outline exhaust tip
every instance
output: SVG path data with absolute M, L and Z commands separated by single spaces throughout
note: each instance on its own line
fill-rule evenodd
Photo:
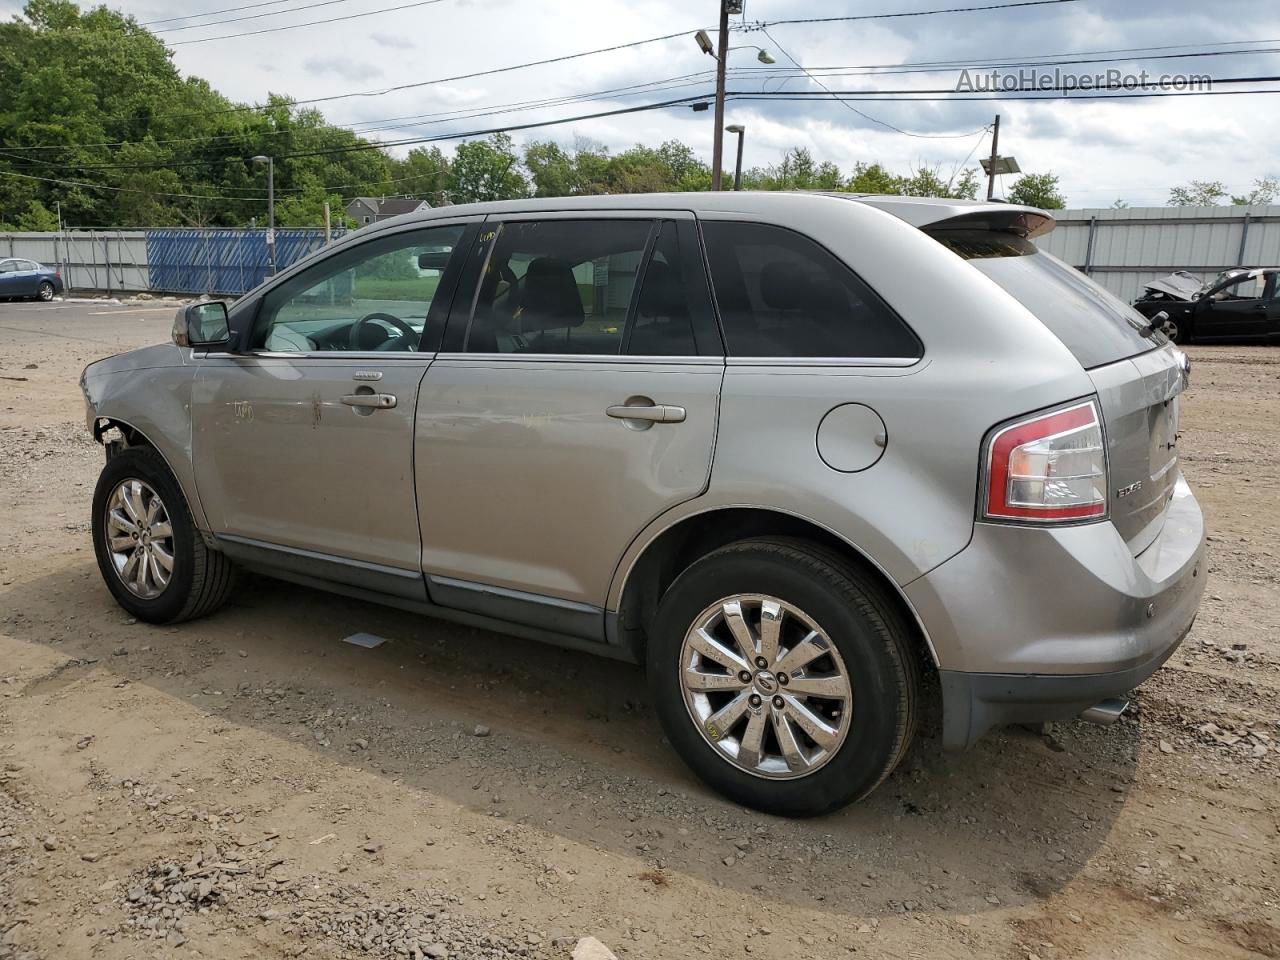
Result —
M 1081 714 L 1081 719 L 1090 723 L 1106 726 L 1113 724 L 1124 712 L 1129 705 L 1129 700 L 1125 698 L 1108 698 L 1089 708 Z

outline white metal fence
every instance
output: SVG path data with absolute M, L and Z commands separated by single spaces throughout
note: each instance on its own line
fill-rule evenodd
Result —
M 67 289 L 99 291 L 113 293 L 146 291 L 150 290 L 145 231 L 103 230 L 69 230 L 60 232 L 0 233 L 0 257 L 21 257 L 59 268 Z
M 1189 207 L 1056 210 L 1057 229 L 1037 241 L 1038 245 L 1083 271 L 1126 302 L 1133 302 L 1147 281 L 1177 270 L 1185 270 L 1207 280 L 1230 268 L 1280 266 L 1280 205 L 1244 207 Z

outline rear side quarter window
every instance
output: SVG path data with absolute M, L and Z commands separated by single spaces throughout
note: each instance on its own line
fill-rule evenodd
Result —
M 846 265 L 814 240 L 780 226 L 734 221 L 703 221 L 702 226 L 713 288 L 730 357 L 784 358 L 913 359 L 922 356 L 922 344 L 908 326 Z

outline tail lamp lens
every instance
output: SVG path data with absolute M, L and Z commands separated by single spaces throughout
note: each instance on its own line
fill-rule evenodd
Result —
M 985 518 L 1050 522 L 1105 517 L 1107 510 L 1107 467 L 1101 423 L 1095 403 L 1090 401 L 1051 414 L 1039 415 L 1000 429 L 988 442 Z

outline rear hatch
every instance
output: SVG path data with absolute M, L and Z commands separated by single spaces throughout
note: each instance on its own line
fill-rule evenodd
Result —
M 960 256 L 1018 300 L 1064 343 L 1089 374 L 1098 392 L 1108 451 L 1108 493 L 1111 519 L 1135 556 L 1148 547 L 1160 532 L 1179 472 L 1177 446 L 1178 396 L 1185 384 L 1182 355 L 1139 313 L 1075 269 L 1039 249 L 1016 224 L 995 230 L 1000 218 L 991 218 L 977 230 L 972 215 L 924 227 L 926 232 Z

